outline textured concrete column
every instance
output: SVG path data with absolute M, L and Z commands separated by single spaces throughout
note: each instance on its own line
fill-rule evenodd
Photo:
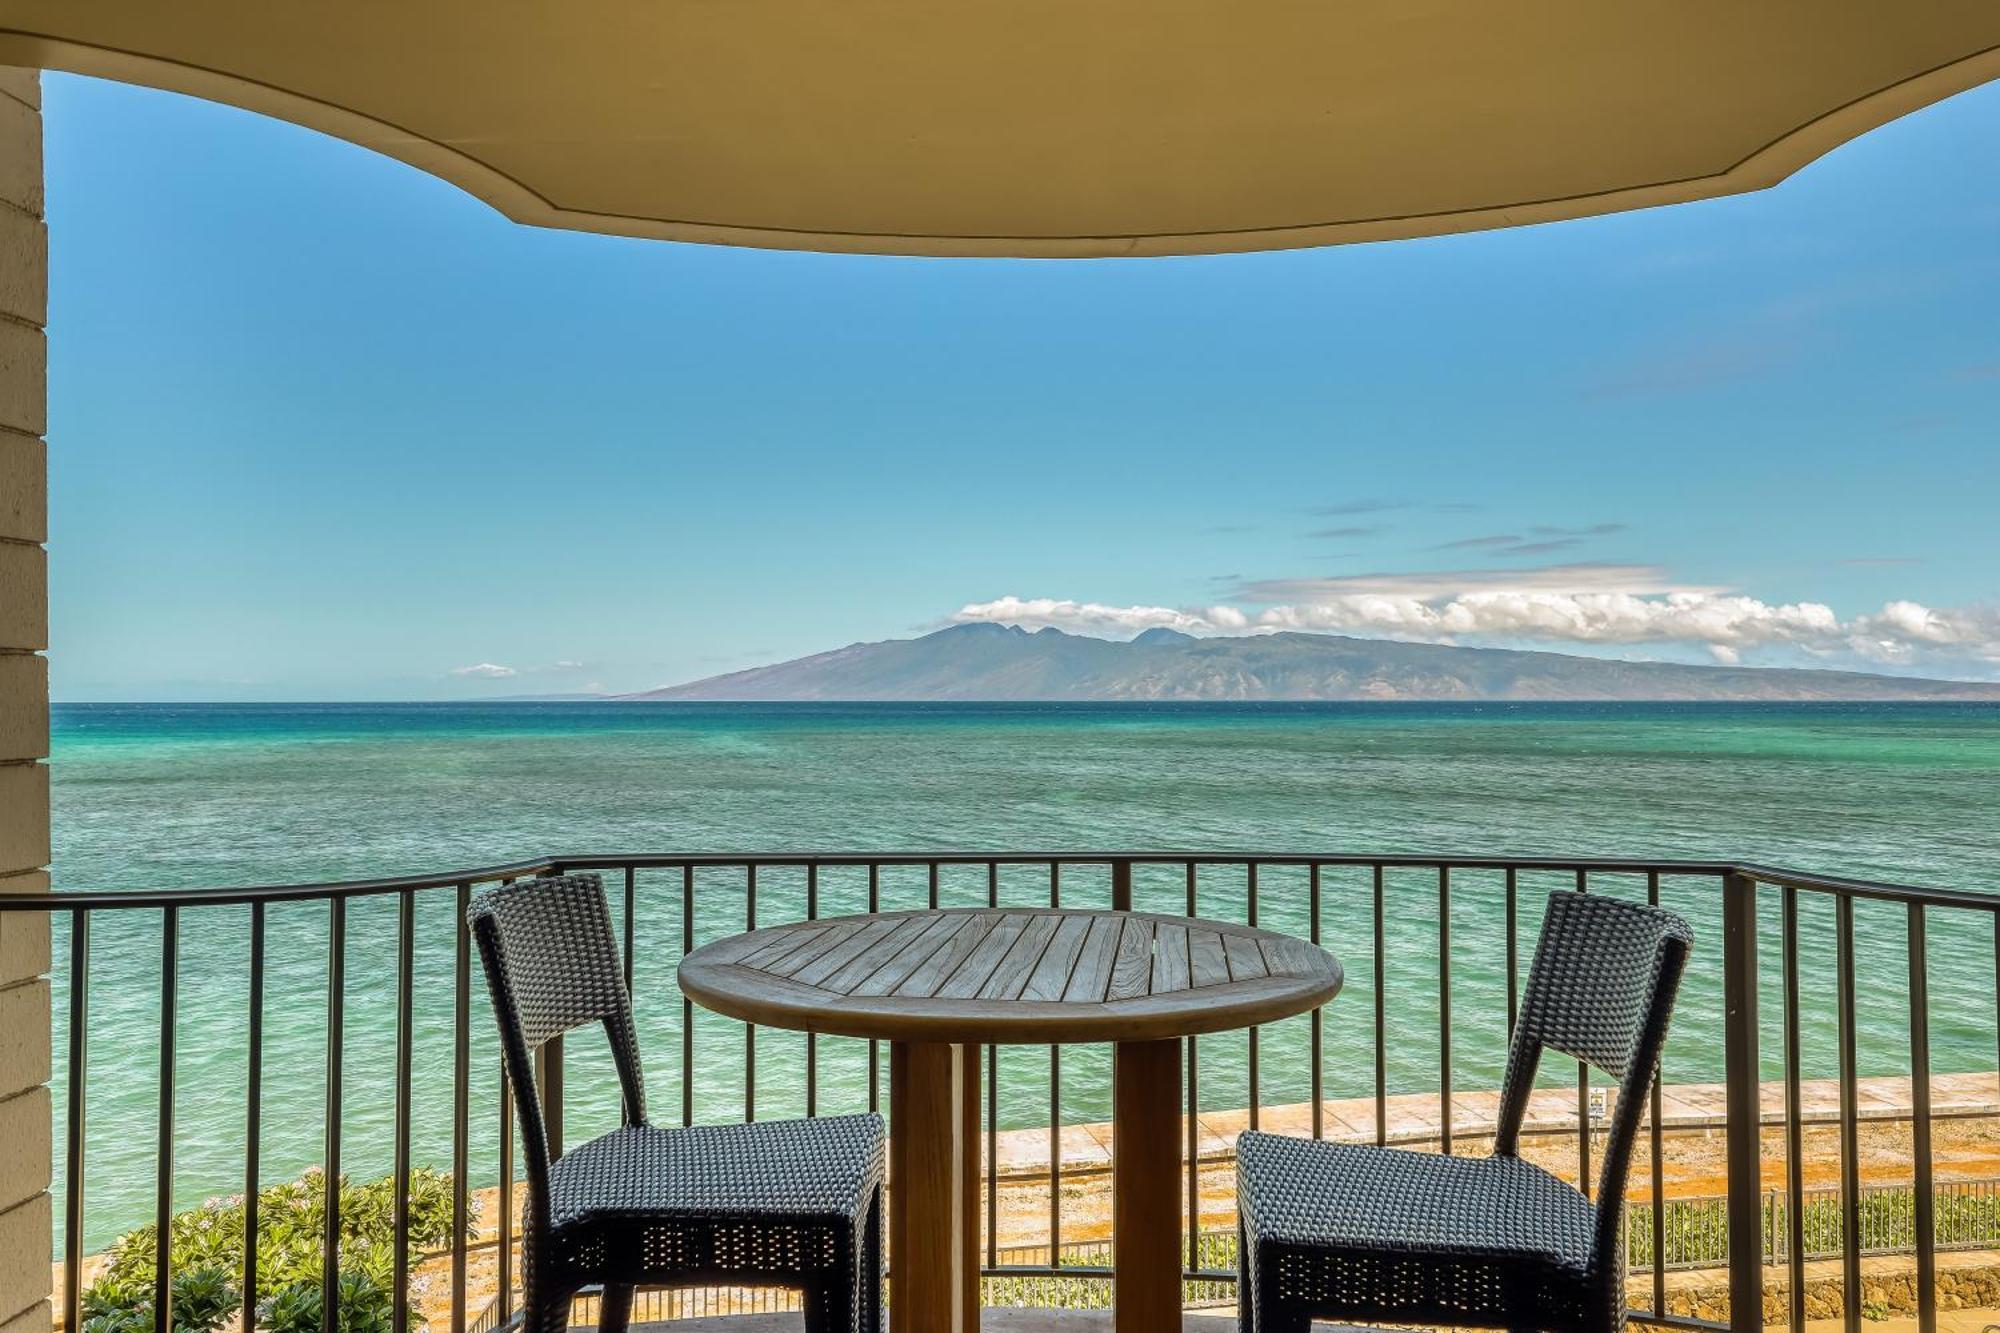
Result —
M 39 73 L 0 67 L 0 893 L 45 889 L 49 841 L 48 744 L 46 541 L 46 270 Z M 0 914 L 0 1196 L 0 1333 L 46 1333 L 50 1326 L 51 1142 L 48 1090 L 51 1050 L 48 922 L 41 915 Z

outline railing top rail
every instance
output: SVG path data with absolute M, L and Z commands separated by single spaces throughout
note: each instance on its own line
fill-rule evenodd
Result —
M 543 873 L 593 869 L 658 869 L 692 867 L 836 867 L 962 865 L 1228 865 L 1416 868 L 1680 875 L 1716 877 L 1739 874 L 1771 885 L 1857 897 L 2000 912 L 2000 894 L 1871 881 L 1727 860 L 1690 860 L 1601 857 L 1322 852 L 1181 849 L 1132 851 L 1074 850 L 996 851 L 666 852 L 559 855 L 440 873 L 293 884 L 140 890 L 54 890 L 38 893 L 0 894 L 0 911 L 144 909 L 317 901 L 452 887 Z
M 1735 871 L 1765 884 L 1853 897 L 1995 912 L 2000 910 L 2000 893 L 1899 884 L 1785 869 L 1757 863 L 1745 863 L 1734 867 Z
M 454 888 L 460 884 L 492 882 L 553 871 L 555 863 L 545 858 L 435 874 L 396 876 L 371 879 L 249 886 L 219 886 L 153 890 L 55 890 L 32 894 L 0 894 L 0 912 L 34 910 L 156 909 L 169 906 L 220 906 L 328 900 L 415 890 Z

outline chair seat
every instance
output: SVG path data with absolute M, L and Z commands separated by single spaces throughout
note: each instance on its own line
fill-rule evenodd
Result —
M 1359 1318 L 1536 1327 L 1575 1327 L 1580 1312 L 1602 1303 L 1591 1261 L 1597 1212 L 1580 1192 L 1537 1166 L 1515 1157 L 1455 1157 L 1247 1133 L 1238 1143 L 1239 1208 L 1258 1293 L 1289 1310 Z
M 861 1115 L 682 1128 L 625 1127 L 575 1147 L 551 1165 L 549 1181 L 551 1225 L 559 1229 L 611 1218 L 654 1217 L 855 1218 L 866 1205 L 883 1176 L 882 1121 L 878 1115 Z

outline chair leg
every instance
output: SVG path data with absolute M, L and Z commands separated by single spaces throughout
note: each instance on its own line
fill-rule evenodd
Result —
M 523 1333 L 565 1333 L 568 1327 L 574 1293 L 568 1289 L 550 1291 L 545 1290 L 523 1293 L 523 1306 L 520 1327 Z
M 598 1333 L 626 1333 L 629 1323 L 634 1291 L 632 1284 L 605 1283 L 600 1298 Z
M 1240 1220 L 1236 1229 L 1237 1249 L 1236 1264 L 1237 1270 L 1238 1320 L 1237 1325 L 1238 1333 L 1257 1333 L 1252 1295 L 1254 1280 L 1245 1230 Z
M 1311 1333 L 1311 1315 L 1277 1299 L 1274 1293 L 1262 1290 L 1260 1274 L 1243 1228 L 1238 1222 L 1238 1333 Z
M 803 1290 L 804 1322 L 805 1333 L 851 1333 L 855 1328 L 855 1286 L 850 1280 L 828 1279 L 808 1283 Z
M 883 1202 L 882 1191 L 878 1186 L 873 1195 L 867 1213 L 860 1257 L 861 1268 L 859 1322 L 861 1333 L 885 1333 L 882 1298 L 883 1294 Z

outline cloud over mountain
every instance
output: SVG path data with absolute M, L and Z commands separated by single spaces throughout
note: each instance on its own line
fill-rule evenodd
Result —
M 1569 565 L 1529 571 L 1468 571 L 1255 581 L 1234 588 L 1237 603 L 1175 608 L 1011 596 L 963 605 L 951 618 L 956 623 L 988 622 L 1115 636 L 1161 627 L 1197 636 L 1264 634 L 1281 631 L 1354 633 L 1438 644 L 1575 645 L 1673 645 L 1703 650 L 1716 660 L 1732 665 L 1763 649 L 1780 649 L 1835 665 L 1942 669 L 1983 677 L 2000 676 L 2000 607 L 1931 607 L 1912 600 L 1892 600 L 1876 610 L 1843 618 L 1826 604 L 1810 601 L 1775 603 L 1726 590 L 1677 585 L 1654 567 L 1620 565 Z

